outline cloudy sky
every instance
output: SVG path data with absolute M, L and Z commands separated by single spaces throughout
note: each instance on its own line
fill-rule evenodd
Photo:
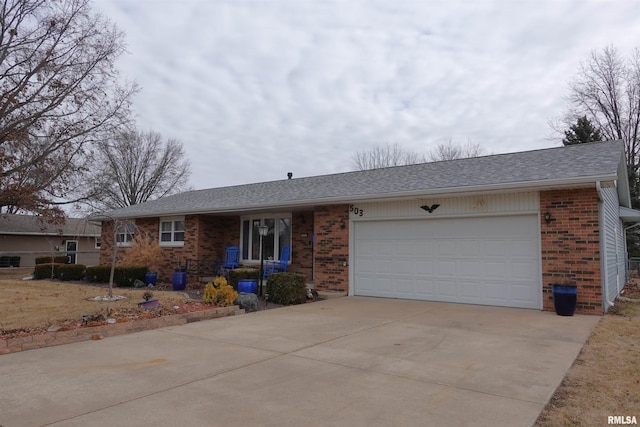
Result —
M 435 146 L 448 140 L 479 143 L 490 154 L 558 146 L 560 142 L 548 125 L 567 108 L 568 83 L 591 52 L 613 44 L 625 55 L 640 44 L 640 0 L 499 0 L 264 0 L 98 0 L 93 7 L 108 17 L 125 33 L 129 52 L 117 64 L 124 78 L 135 81 L 143 88 L 133 101 L 139 130 L 156 130 L 165 137 L 181 140 L 192 166 L 191 184 L 197 189 L 283 179 L 290 170 L 296 178 L 351 170 L 353 154 L 378 144 L 397 143 L 409 150 L 426 154 Z

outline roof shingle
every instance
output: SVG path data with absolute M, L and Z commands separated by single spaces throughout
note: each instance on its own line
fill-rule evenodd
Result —
M 360 200 L 388 198 L 421 193 L 425 195 L 488 189 L 545 186 L 569 182 L 581 183 L 604 179 L 616 179 L 624 148 L 622 141 L 585 144 L 522 152 L 437 162 L 291 179 L 185 192 L 107 213 L 108 217 L 118 218 L 233 211 L 288 206 L 345 202 Z

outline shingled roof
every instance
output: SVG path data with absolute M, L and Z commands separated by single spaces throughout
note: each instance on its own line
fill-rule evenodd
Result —
M 101 227 L 89 222 L 85 219 L 73 218 L 63 218 L 64 222 L 60 219 L 51 219 L 27 215 L 2 214 L 0 217 L 0 234 L 25 235 L 51 235 L 77 237 L 84 236 L 100 236 L 101 232 Z
M 620 141 L 613 141 L 471 158 L 317 176 L 185 192 L 114 211 L 108 212 L 103 218 L 126 218 L 184 214 L 238 212 L 263 209 L 288 208 L 359 201 L 389 199 L 401 197 L 428 197 L 441 195 L 508 190 L 577 186 L 583 184 L 620 179 L 618 173 L 623 174 L 626 182 L 626 170 L 624 166 L 624 144 Z

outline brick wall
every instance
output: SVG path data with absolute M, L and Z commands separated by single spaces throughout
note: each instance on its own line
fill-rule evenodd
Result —
M 599 231 L 598 198 L 596 188 L 584 189 L 549 191 L 540 193 L 542 270 L 543 282 L 543 310 L 553 310 L 552 284 L 574 284 L 578 286 L 578 297 L 577 312 L 584 314 L 602 314 Z M 546 212 L 551 213 L 552 221 L 548 225 L 544 218 Z
M 184 268 L 188 259 L 202 259 L 207 258 L 213 262 L 217 259 L 224 259 L 224 250 L 227 245 L 238 245 L 240 237 L 240 226 L 239 217 L 226 217 L 187 215 L 185 219 L 185 234 L 184 247 L 162 247 L 164 260 L 159 271 L 158 281 L 171 282 L 171 275 L 178 266 L 179 261 Z M 103 222 L 100 261 L 100 265 L 110 265 L 113 245 L 113 222 Z M 160 218 L 137 218 L 135 222 L 137 229 L 141 232 L 152 237 L 157 241 L 159 237 L 159 224 Z M 125 265 L 128 247 L 119 247 L 117 253 L 117 265 Z
M 315 248 L 315 278 L 314 283 L 316 289 L 326 291 L 335 291 L 348 292 L 348 271 L 349 260 L 348 256 L 349 232 L 349 214 L 348 205 L 334 205 L 332 206 L 324 206 L 316 208 L 314 215 L 314 228 L 316 237 Z
M 288 271 L 296 273 L 304 274 L 308 283 L 313 282 L 313 254 L 312 237 L 314 230 L 314 215 L 312 211 L 306 212 L 297 212 L 292 214 L 292 242 L 291 265 L 288 269 Z

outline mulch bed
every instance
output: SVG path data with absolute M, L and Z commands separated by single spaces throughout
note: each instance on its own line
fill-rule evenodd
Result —
M 116 309 L 112 308 L 109 313 L 94 315 L 86 319 L 67 320 L 54 326 L 46 326 L 0 331 L 0 340 L 7 340 L 12 338 L 43 334 L 50 332 L 66 331 L 109 324 L 110 323 L 121 323 L 144 319 L 148 319 L 178 314 L 215 309 L 217 307 L 197 301 L 187 301 L 185 303 L 171 307 L 160 306 L 150 310 L 146 310 L 141 308 L 121 309 Z M 109 321 L 106 319 L 114 319 Z
M 115 319 L 115 323 L 121 323 L 144 319 L 148 319 L 179 314 L 215 309 L 216 307 L 202 302 L 202 296 L 204 285 L 192 284 L 187 284 L 184 290 L 178 291 L 188 295 L 191 299 L 179 305 L 170 307 L 160 306 L 149 311 L 142 308 L 124 309 L 111 308 L 109 313 L 92 316 L 87 319 L 68 320 L 54 326 L 46 326 L 8 330 L 0 330 L 0 340 L 43 334 L 50 332 L 66 331 L 114 323 L 113 320 L 107 322 L 107 319 Z M 264 297 L 259 297 L 261 310 L 278 308 L 283 306 L 269 302 L 265 302 Z M 160 291 L 173 291 L 172 284 L 160 283 L 148 289 Z M 74 282 L 79 284 L 104 288 L 109 288 L 104 284 L 94 284 L 83 282 Z M 114 291 L 119 287 L 114 287 Z

